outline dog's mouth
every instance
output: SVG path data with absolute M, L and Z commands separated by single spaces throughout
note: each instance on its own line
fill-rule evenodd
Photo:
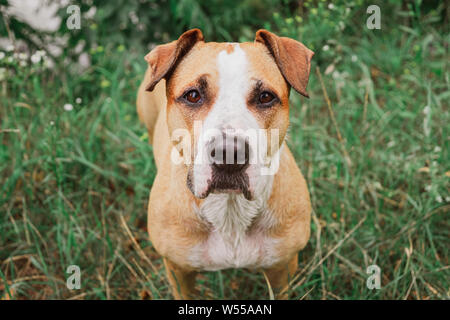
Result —
M 249 178 L 247 174 L 243 171 L 235 173 L 229 173 L 222 171 L 213 169 L 212 175 L 212 179 L 208 181 L 208 186 L 207 193 L 242 193 L 247 200 L 251 200 L 252 196 L 249 187 Z
M 249 185 L 249 178 L 247 173 L 243 170 L 236 172 L 229 172 L 217 169 L 213 167 L 211 174 L 211 178 L 207 180 L 207 187 L 205 191 L 200 194 L 195 194 L 193 186 L 191 174 L 188 174 L 187 184 L 192 193 L 201 199 L 206 198 L 210 193 L 217 194 L 225 193 L 242 194 L 248 201 L 252 200 L 253 196 L 250 190 Z
M 194 195 L 199 198 L 205 198 L 211 193 L 229 193 L 242 194 L 248 200 L 252 200 L 252 193 L 250 187 L 249 171 L 250 167 L 250 146 L 247 140 L 238 140 L 235 136 L 231 141 L 219 143 L 220 139 L 216 141 L 219 145 L 211 145 L 207 152 L 208 162 L 205 166 L 200 164 L 197 168 L 195 184 L 193 181 L 193 166 L 189 170 L 187 183 L 189 188 Z

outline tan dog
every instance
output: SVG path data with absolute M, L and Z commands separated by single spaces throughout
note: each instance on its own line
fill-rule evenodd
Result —
M 137 105 L 140 118 L 146 125 L 153 148 L 158 171 L 151 191 L 148 212 L 148 227 L 151 241 L 158 252 L 163 256 L 168 278 L 176 299 L 195 297 L 195 276 L 197 271 L 236 268 L 258 269 L 265 272 L 274 291 L 283 292 L 297 267 L 298 252 L 306 245 L 310 234 L 310 200 L 306 183 L 285 141 L 289 120 L 289 94 L 291 86 L 305 97 L 313 53 L 301 43 L 291 39 L 277 36 L 265 30 L 258 30 L 254 43 L 206 43 L 200 30 L 194 29 L 183 33 L 178 40 L 155 48 L 145 58 L 149 66 L 138 92 Z M 278 298 L 288 297 L 285 293 Z

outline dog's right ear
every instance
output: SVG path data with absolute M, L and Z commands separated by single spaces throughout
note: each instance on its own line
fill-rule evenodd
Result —
M 204 39 L 201 30 L 197 29 L 192 29 L 183 33 L 178 39 L 167 44 L 161 45 L 158 46 L 145 56 L 145 59 L 148 63 L 151 70 L 151 81 L 146 88 L 147 91 L 152 91 L 156 85 L 161 79 L 169 76 L 174 69 L 176 65 L 184 55 L 186 55 L 198 41 L 203 41 Z

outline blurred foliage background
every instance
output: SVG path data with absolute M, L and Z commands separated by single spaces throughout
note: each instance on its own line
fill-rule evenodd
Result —
M 450 152 L 449 1 L 370 1 L 214 0 L 117 0 L 43 1 L 56 5 L 55 15 L 62 22 L 54 30 L 44 31 L 12 13 L 12 1 L 0 0 L 0 297 L 4 299 L 86 298 L 101 299 L 152 299 L 170 298 L 162 261 L 149 242 L 146 230 L 146 206 L 155 171 L 152 154 L 144 128 L 138 121 L 135 109 L 135 95 L 146 68 L 143 56 L 156 45 L 176 39 L 185 29 L 201 27 L 207 41 L 253 41 L 255 32 L 261 27 L 301 41 L 315 52 L 308 89 L 310 100 L 291 93 L 289 144 L 308 183 L 314 208 L 311 241 L 301 253 L 299 273 L 292 280 L 291 299 L 448 299 L 450 283 L 449 249 L 450 245 Z M 263 276 L 244 270 L 227 270 L 200 275 L 198 286 L 203 298 L 269 298 Z M 82 290 L 70 291 L 65 286 L 66 268 L 73 263 L 82 268 Z M 366 267 L 376 263 L 382 268 L 382 289 L 368 291 Z M 366 28 L 367 7 L 373 3 L 381 7 L 381 31 Z M 79 5 L 81 14 L 81 30 L 69 30 L 66 24 L 69 4 Z
M 51 41 L 51 36 L 58 36 L 66 40 L 64 48 L 66 57 L 76 55 L 75 48 L 94 49 L 100 46 L 107 48 L 123 45 L 129 48 L 151 47 L 154 43 L 164 43 L 175 39 L 186 30 L 196 27 L 201 29 L 207 41 L 252 41 L 257 28 L 267 28 L 286 36 L 304 40 L 305 44 L 318 49 L 328 41 L 338 42 L 350 36 L 356 39 L 361 35 L 370 35 L 373 31 L 363 27 L 368 17 L 366 10 L 369 5 L 378 5 L 383 7 L 382 29 L 394 31 L 419 29 L 428 26 L 443 26 L 448 24 L 448 4 L 444 1 L 435 0 L 425 1 L 400 1 L 396 0 L 376 1 L 353 0 L 347 1 L 340 0 L 331 2 L 325 1 L 261 0 L 217 0 L 213 1 L 201 0 L 138 0 L 134 1 L 118 0 L 114 2 L 103 0 L 83 0 L 70 2 L 66 0 L 43 0 L 49 3 L 59 4 L 60 8 L 58 14 L 64 23 L 68 16 L 67 7 L 71 4 L 79 5 L 82 15 L 82 28 L 78 30 L 69 30 L 63 22 L 56 32 L 44 32 L 35 29 L 16 17 L 4 15 L 15 38 L 25 40 L 30 46 L 31 50 L 37 46 L 42 47 L 46 40 Z M 9 4 L 7 0 L 0 0 L 4 13 Z M 0 32 L 7 35 L 4 21 L 0 25 Z M 308 22 L 303 21 L 307 15 Z

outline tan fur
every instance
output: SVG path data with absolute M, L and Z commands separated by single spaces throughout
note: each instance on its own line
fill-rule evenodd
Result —
M 145 91 L 152 78 L 152 67 L 148 69 L 138 92 L 137 108 L 140 119 L 146 125 L 153 148 L 158 171 L 151 191 L 148 212 L 148 230 L 155 249 L 163 256 L 168 276 L 175 298 L 191 298 L 195 296 L 194 281 L 197 270 L 190 265 L 188 254 L 193 247 L 207 238 L 211 227 L 199 218 L 193 209 L 195 203 L 199 207 L 204 200 L 197 199 L 186 186 L 187 166 L 183 164 L 177 165 L 172 163 L 170 156 L 173 145 L 170 138 L 172 130 L 182 127 L 192 130 L 193 119 L 202 119 L 208 114 L 208 108 L 195 114 L 188 110 L 180 110 L 174 101 L 179 94 L 201 75 L 205 74 L 213 83 L 217 83 L 217 72 L 214 59 L 220 50 L 232 51 L 233 47 L 224 43 L 206 43 L 199 40 L 181 60 L 169 78 L 158 83 L 152 92 Z M 280 161 L 280 168 L 274 177 L 272 190 L 268 204 L 273 214 L 275 223 L 266 234 L 278 240 L 277 250 L 280 262 L 265 270 L 271 284 L 278 292 L 287 286 L 289 278 L 293 276 L 297 266 L 297 252 L 305 246 L 309 238 L 310 230 L 310 215 L 311 207 L 307 185 L 287 145 L 284 146 Z M 259 120 L 265 128 L 281 128 L 283 139 L 289 125 L 289 110 L 288 103 L 289 87 L 266 47 L 260 42 L 240 44 L 249 58 L 254 76 L 260 78 L 270 78 L 273 89 L 283 98 L 281 110 L 269 110 L 264 114 L 258 114 Z M 278 298 L 287 298 L 286 294 Z
M 146 72 L 145 76 L 139 88 L 137 98 L 137 111 L 140 119 L 145 125 L 148 131 L 149 137 L 149 141 L 153 144 L 153 134 L 160 109 L 166 105 L 167 101 L 165 93 L 165 80 L 161 81 L 155 88 L 153 92 L 146 91 L 146 87 L 150 80 L 151 74 L 151 70 L 149 67 Z

